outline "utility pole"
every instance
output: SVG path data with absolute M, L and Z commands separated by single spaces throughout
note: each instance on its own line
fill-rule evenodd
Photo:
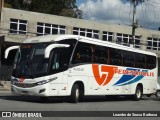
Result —
M 135 40 L 135 31 L 137 27 L 138 29 L 138 21 L 135 16 L 136 16 L 136 8 L 138 4 L 144 2 L 144 0 L 130 0 L 130 2 L 133 6 L 133 12 L 132 25 L 132 39 L 130 43 L 130 44 L 134 44 Z
M 4 1 L 2 0 L 0 0 L 0 28 L 1 26 L 1 15 L 3 4 Z M 3 37 L 0 37 L 0 68 L 1 66 L 1 54 L 2 52 L 1 53 L 2 49 L 2 39 L 1 38 Z M 1 33 L 1 29 L 0 31 Z
M 33 0 L 23 0 L 23 4 L 26 4 L 27 5 L 27 9 L 26 7 L 27 11 L 29 8 L 28 8 L 32 1 Z
M 0 0 L 0 21 L 1 19 L 1 14 L 4 3 L 4 0 Z

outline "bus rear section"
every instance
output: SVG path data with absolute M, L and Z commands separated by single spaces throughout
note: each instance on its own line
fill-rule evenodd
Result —
M 84 80 L 89 81 L 83 85 L 85 85 L 85 92 L 83 92 L 87 95 L 106 95 L 110 96 L 115 95 L 127 95 L 132 96 L 137 100 L 141 99 L 141 98 L 143 94 L 148 95 L 154 94 L 156 90 L 158 65 L 157 62 L 157 58 L 156 54 L 139 50 L 121 46 L 115 44 L 96 41 L 93 40 L 93 43 L 88 40 L 89 41 L 80 40 L 77 45 L 74 54 L 72 61 L 72 66 L 76 66 L 73 69 L 74 73 L 73 77 L 74 76 L 81 74 L 81 76 L 85 76 L 89 77 Z

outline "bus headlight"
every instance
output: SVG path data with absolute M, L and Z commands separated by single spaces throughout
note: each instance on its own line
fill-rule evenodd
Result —
M 50 79 L 41 81 L 36 83 L 38 85 L 42 85 L 50 82 L 57 79 L 57 77 Z
M 13 84 L 13 85 L 19 82 L 18 79 L 11 79 L 11 84 Z

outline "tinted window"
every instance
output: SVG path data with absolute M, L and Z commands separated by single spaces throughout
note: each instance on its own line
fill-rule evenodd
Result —
M 116 49 L 110 48 L 109 50 L 110 60 L 110 64 L 113 65 L 122 65 L 122 54 L 120 49 Z
M 65 70 L 69 67 L 68 66 L 70 58 L 70 52 L 68 48 L 56 48 L 52 50 L 50 60 L 50 72 L 53 73 L 57 73 Z
M 66 40 L 62 40 L 57 43 L 64 44 L 66 44 L 71 45 L 65 50 L 67 50 L 66 53 L 68 54 L 64 54 L 65 58 L 65 59 L 69 59 L 69 61 L 72 54 L 74 48 L 77 41 L 76 39 L 64 39 Z
M 108 51 L 107 47 L 99 46 L 95 46 L 94 51 L 94 62 L 97 63 L 103 64 L 107 64 L 107 60 L 108 56 L 107 49 Z
M 156 67 L 156 57 L 154 56 L 147 55 L 146 58 L 146 68 L 148 69 L 152 69 Z
M 134 67 L 134 53 L 128 51 L 124 51 L 123 54 L 123 66 L 130 67 Z
M 92 46 L 89 44 L 80 42 L 78 43 L 73 56 L 73 61 L 72 62 L 73 64 L 80 63 L 91 62 L 92 60 L 92 48 L 91 50 Z
M 136 53 L 135 56 L 135 67 L 138 68 L 145 68 L 145 55 L 138 53 Z

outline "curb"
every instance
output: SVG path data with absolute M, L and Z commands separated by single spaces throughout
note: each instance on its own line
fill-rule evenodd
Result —
M 11 84 L 10 81 L 2 81 L 4 80 L 0 81 L 0 91 L 11 91 L 11 87 L 10 89 Z
M 5 87 L 0 87 L 0 91 L 10 91 L 12 90 L 8 87 L 4 86 Z

